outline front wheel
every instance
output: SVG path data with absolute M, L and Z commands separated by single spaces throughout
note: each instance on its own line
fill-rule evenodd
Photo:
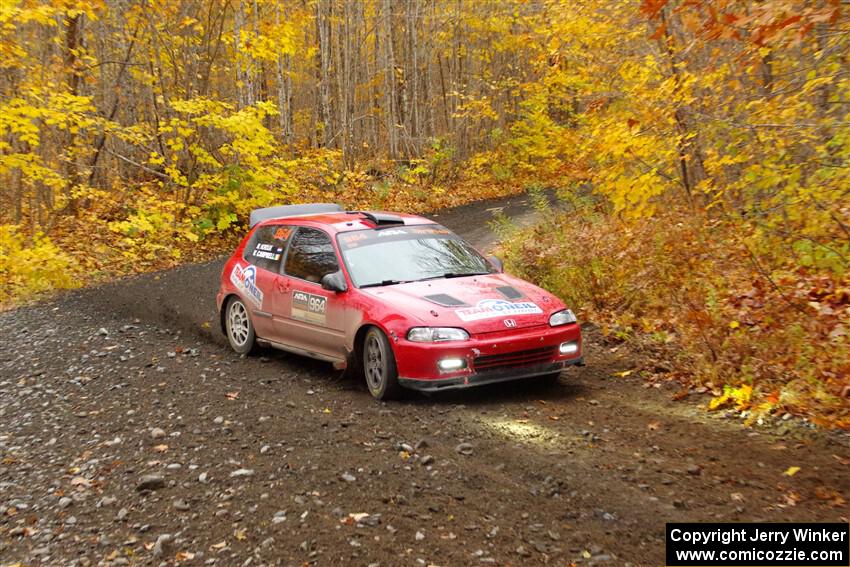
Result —
M 226 334 L 231 348 L 236 352 L 243 355 L 248 354 L 254 349 L 256 336 L 249 312 L 245 304 L 238 297 L 233 297 L 229 301 L 226 307 Z
M 368 331 L 364 340 L 362 356 L 367 387 L 374 398 L 381 400 L 394 399 L 399 397 L 401 393 L 401 387 L 398 382 L 398 373 L 394 354 L 388 340 L 383 332 L 377 328 L 373 327 Z

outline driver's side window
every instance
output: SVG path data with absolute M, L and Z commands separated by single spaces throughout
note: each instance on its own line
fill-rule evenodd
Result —
M 300 227 L 296 233 L 290 245 L 286 260 L 284 271 L 287 275 L 319 284 L 324 276 L 339 270 L 339 263 L 329 235 L 320 230 L 307 227 Z

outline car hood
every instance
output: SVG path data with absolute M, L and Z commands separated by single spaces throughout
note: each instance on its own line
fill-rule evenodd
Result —
M 476 334 L 524 328 L 546 324 L 552 312 L 564 308 L 563 303 L 553 295 L 534 285 L 506 274 L 492 274 L 488 275 L 432 280 L 363 289 L 362 291 L 386 303 L 399 312 L 419 319 L 423 325 L 453 327 L 461 327 L 472 333 Z M 512 320 L 514 324 L 504 320 Z

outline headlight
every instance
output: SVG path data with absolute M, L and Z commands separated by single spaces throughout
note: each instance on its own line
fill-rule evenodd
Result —
M 463 341 L 468 339 L 469 335 L 465 330 L 457 328 L 433 327 L 417 327 L 412 329 L 408 332 L 407 339 L 416 342 L 432 342 L 455 341 Z
M 551 315 L 549 321 L 550 326 L 560 326 L 571 323 L 575 323 L 577 320 L 573 313 L 570 309 L 566 309 L 561 311 L 556 312 Z

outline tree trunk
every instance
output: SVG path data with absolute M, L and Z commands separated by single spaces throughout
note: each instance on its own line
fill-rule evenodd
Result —
M 384 76 L 385 80 L 385 118 L 388 137 L 388 151 L 390 159 L 395 159 L 398 155 L 398 144 L 396 100 L 395 61 L 393 45 L 392 6 L 392 0 L 384 0 L 383 12 L 385 40 L 384 48 L 385 56 Z
M 291 66 L 290 54 L 282 54 L 278 53 L 277 59 L 276 71 L 278 106 L 279 115 L 278 115 L 281 138 L 286 144 L 291 144 L 292 140 L 291 121 L 291 75 L 289 71 Z M 275 25 L 279 30 L 280 24 L 280 3 L 275 3 Z
M 78 51 L 81 46 L 80 34 L 83 16 L 79 14 L 65 19 L 66 29 L 64 63 L 69 94 L 77 96 L 79 92 L 80 72 L 78 65 Z M 67 202 L 66 211 L 71 214 L 76 214 L 78 205 L 77 199 L 73 195 L 74 190 L 81 182 L 77 158 L 74 154 L 77 138 L 75 134 L 69 132 L 66 137 L 65 150 L 68 154 L 66 172 L 67 178 L 64 191 Z M 41 210 L 33 211 L 40 219 Z M 37 199 L 37 203 L 42 201 Z
M 318 54 L 319 60 L 319 93 L 320 115 L 322 123 L 322 147 L 329 147 L 333 138 L 333 129 L 330 105 L 330 89 L 329 78 L 330 56 L 330 7 L 327 0 L 317 0 L 316 7 L 316 21 L 319 46 Z

